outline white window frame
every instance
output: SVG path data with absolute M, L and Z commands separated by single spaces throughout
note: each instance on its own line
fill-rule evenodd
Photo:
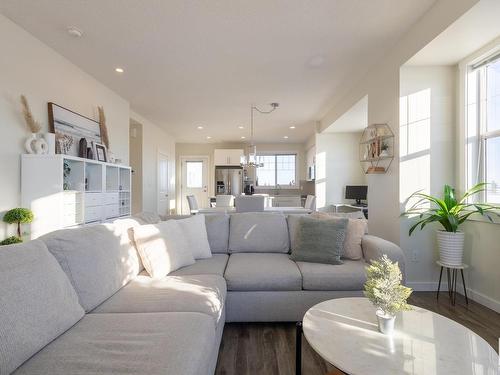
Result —
M 297 152 L 288 152 L 285 151 L 281 152 L 258 152 L 256 157 L 263 156 L 275 156 L 275 183 L 277 180 L 278 169 L 277 166 L 277 157 L 285 155 L 291 155 L 295 156 L 295 185 L 282 185 L 274 184 L 276 185 L 265 186 L 255 185 L 255 190 L 275 189 L 279 188 L 280 189 L 299 189 L 298 173 L 299 167 L 298 162 L 299 160 Z M 255 178 L 257 182 L 257 170 L 256 173 Z
M 477 138 L 475 145 L 475 152 L 473 156 L 475 160 L 473 164 L 469 166 L 468 159 L 467 148 L 464 152 L 464 180 L 462 184 L 465 191 L 477 183 L 486 180 L 487 152 L 486 147 L 488 139 L 500 138 L 500 129 L 487 131 L 487 98 L 485 98 L 487 86 L 486 68 L 491 64 L 500 61 L 499 47 L 487 52 L 487 56 L 465 64 L 464 74 L 461 74 L 464 89 L 461 93 L 461 97 L 464 111 L 462 125 L 462 130 L 464 135 L 462 144 L 467 147 L 467 138 L 469 126 L 468 119 L 468 112 L 469 105 L 468 101 L 469 93 L 469 74 L 476 72 L 477 76 L 476 83 L 476 96 L 475 100 L 476 106 L 476 125 L 474 130 Z M 493 203 L 487 201 L 487 190 L 475 196 L 474 202 L 481 203 Z M 469 181 L 469 175 L 473 176 L 472 181 Z M 474 169 L 471 174 L 469 169 Z

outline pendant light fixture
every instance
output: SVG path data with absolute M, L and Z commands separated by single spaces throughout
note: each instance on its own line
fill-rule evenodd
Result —
M 262 114 L 270 114 L 279 107 L 279 103 L 270 103 L 271 109 L 266 111 L 260 109 L 256 106 L 252 105 L 251 108 L 251 135 L 250 144 L 247 146 L 245 155 L 242 155 L 240 159 L 240 165 L 245 168 L 248 167 L 263 167 L 262 163 L 257 163 L 257 151 L 256 147 L 254 143 L 254 110 Z

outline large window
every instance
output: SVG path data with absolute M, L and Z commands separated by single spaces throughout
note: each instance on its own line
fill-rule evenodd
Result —
M 479 199 L 484 202 L 491 203 L 500 203 L 500 54 L 469 67 L 466 83 L 466 171 L 467 189 L 479 182 L 489 182 L 486 192 Z
M 279 187 L 291 186 L 296 187 L 296 154 L 270 154 L 266 155 L 257 155 L 257 162 L 264 166 L 257 168 L 257 177 L 256 186 L 265 187 L 274 187 L 281 186 Z

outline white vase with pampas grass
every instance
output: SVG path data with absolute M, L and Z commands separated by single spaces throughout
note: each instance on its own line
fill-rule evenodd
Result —
M 23 116 L 25 120 L 27 126 L 31 134 L 26 140 L 24 145 L 27 153 L 34 154 L 44 154 L 48 153 L 48 145 L 44 138 L 38 138 L 37 135 L 41 129 L 40 123 L 35 120 L 32 114 L 27 100 L 25 96 L 21 94 L 21 103 L 23 112 Z

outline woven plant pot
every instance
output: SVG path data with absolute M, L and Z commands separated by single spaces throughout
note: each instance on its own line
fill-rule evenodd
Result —
M 463 232 L 449 232 L 438 230 L 437 233 L 437 238 L 440 256 L 440 260 L 444 265 L 455 266 L 461 266 L 463 262 L 464 240 L 465 236 Z

